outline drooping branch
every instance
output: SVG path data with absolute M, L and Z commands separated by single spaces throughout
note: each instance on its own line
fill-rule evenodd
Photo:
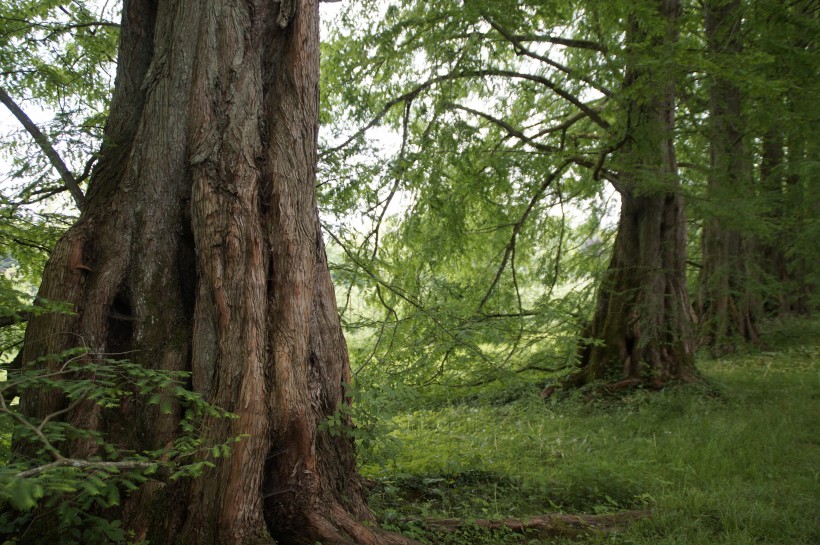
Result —
M 514 225 L 512 234 L 504 255 L 491 285 L 478 307 L 478 312 L 480 312 L 489 299 L 498 283 L 515 248 L 515 244 L 519 233 L 530 214 L 547 189 L 573 161 L 569 158 L 560 165 L 548 176 L 544 180 L 530 200 L 520 219 Z
M 594 106 L 585 103 L 577 97 L 563 89 L 549 79 L 542 76 L 506 70 L 494 69 L 482 69 L 451 73 L 432 78 L 416 86 L 409 91 L 389 100 L 371 120 L 339 145 L 326 149 L 319 156 L 324 157 L 345 148 L 352 142 L 374 127 L 397 105 L 412 100 L 424 91 L 440 83 L 468 78 L 493 77 L 501 77 L 528 80 L 545 86 L 561 97 L 575 106 L 587 117 L 602 128 L 609 129 L 610 123 L 603 119 Z
M 559 96 L 575 106 L 584 113 L 595 123 L 604 129 L 608 129 L 610 125 L 593 107 L 585 103 L 579 98 L 560 87 L 553 81 L 543 76 L 506 70 L 492 69 L 484 69 L 480 70 L 463 72 L 461 77 L 482 77 L 493 76 L 504 77 L 514 79 L 522 79 L 538 83 L 545 86 Z
M 538 142 L 527 136 L 524 132 L 505 121 L 478 110 L 454 103 L 448 103 L 447 106 L 453 109 L 457 109 L 485 119 L 502 128 L 508 133 L 508 135 L 514 137 L 540 151 L 547 153 L 556 153 L 560 151 L 559 148 Z
M 554 260 L 553 277 L 547 296 L 551 298 L 558 281 L 560 273 L 560 268 L 566 232 L 567 221 L 565 207 L 565 200 L 561 191 L 561 186 L 558 184 L 557 191 L 561 213 L 561 228 L 559 234 L 558 243 L 556 253 Z
M 48 159 L 52 165 L 57 171 L 73 198 L 78 209 L 82 210 L 85 202 L 85 197 L 77 181 L 64 162 L 59 154 L 54 148 L 47 137 L 8 94 L 2 86 L 0 86 L 0 100 L 18 120 L 32 137 Z
M 426 312 L 426 308 L 410 294 L 403 289 L 387 282 L 369 268 L 329 229 L 323 225 L 322 228 L 335 243 L 339 245 L 351 261 L 376 283 L 384 287 L 420 311 Z
M 388 209 L 399 189 L 402 177 L 397 174 L 388 196 L 384 201 L 384 205 L 374 226 L 370 235 L 365 239 L 369 239 L 371 235 L 374 237 L 374 243 L 371 260 L 375 259 L 378 253 L 381 226 Z M 402 132 L 402 141 L 398 158 L 398 169 L 403 169 L 406 155 L 406 150 L 409 134 L 409 123 L 412 104 L 412 100 L 406 100 L 404 110 Z
M 382 279 L 376 272 L 372 270 L 360 259 L 331 231 L 325 226 L 321 227 L 342 249 L 351 261 L 378 285 L 382 286 L 409 304 L 427 317 L 452 341 L 456 344 L 465 348 L 490 366 L 497 368 L 493 363 L 480 348 L 462 339 L 459 335 L 457 331 L 453 331 L 426 308 L 423 303 L 405 290 Z M 387 306 L 385 308 L 392 308 Z
M 492 18 L 485 16 L 485 20 L 500 34 L 511 44 L 518 55 L 522 55 L 543 62 L 556 69 L 589 85 L 596 90 L 609 97 L 614 96 L 614 93 L 608 88 L 593 81 L 589 78 L 566 66 L 546 56 L 538 54 L 524 46 L 522 42 L 514 35 Z

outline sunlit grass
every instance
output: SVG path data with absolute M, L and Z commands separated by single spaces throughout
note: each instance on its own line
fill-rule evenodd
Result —
M 401 447 L 387 463 L 363 467 L 365 474 L 377 481 L 370 502 L 389 523 L 429 517 L 485 518 L 520 517 L 548 512 L 598 513 L 649 507 L 654 515 L 617 536 L 589 537 L 589 542 L 659 544 L 820 544 L 820 432 L 820 339 L 817 322 L 804 322 L 766 337 L 771 348 L 723 359 L 699 362 L 710 386 L 690 386 L 653 393 L 636 392 L 617 399 L 585 398 L 544 404 L 534 387 L 511 402 L 497 405 L 459 400 L 442 409 L 409 408 L 392 418 Z

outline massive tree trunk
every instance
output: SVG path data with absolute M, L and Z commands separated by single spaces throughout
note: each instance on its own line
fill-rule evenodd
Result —
M 762 308 L 757 287 L 759 280 L 755 271 L 755 256 L 753 238 L 743 233 L 742 218 L 737 218 L 737 209 L 730 204 L 750 195 L 752 182 L 751 158 L 744 141 L 746 132 L 743 119 L 741 89 L 721 74 L 716 74 L 711 78 L 709 135 L 711 160 L 707 184 L 707 198 L 712 205 L 712 215 L 704 221 L 702 236 L 702 263 L 699 298 L 701 333 L 704 342 L 716 354 L 732 351 L 738 341 L 757 342 L 759 338 L 758 324 Z M 715 58 L 730 60 L 742 51 L 740 0 L 712 0 L 704 5 L 707 47 Z
M 320 430 L 319 423 L 339 409 L 350 370 L 321 236 L 315 199 L 319 88 L 318 0 L 159 0 L 127 0 L 124 4 L 117 80 L 102 156 L 90 181 L 86 206 L 77 224 L 60 240 L 46 268 L 38 295 L 46 299 L 71 302 L 77 315 L 49 314 L 32 319 L 25 338 L 24 362 L 83 343 L 94 354 L 126 354 L 149 367 L 190 372 L 192 388 L 210 402 L 239 415 L 235 420 L 215 419 L 202 424 L 209 442 L 245 435 L 230 457 L 214 459 L 216 466 L 194 481 L 152 482 L 125 499 L 120 513 L 127 527 L 155 545 L 185 543 L 194 545 L 284 543 L 390 543 L 407 541 L 374 529 L 355 464 L 352 440 Z M 70 421 L 103 431 L 117 444 L 139 451 L 167 446 L 178 433 L 181 407 L 167 415 L 141 400 L 131 400 L 115 413 L 82 408 L 66 415 Z M 51 414 L 65 401 L 45 390 L 28 392 L 21 401 L 24 412 L 33 416 Z M 76 444 L 74 456 L 91 455 L 88 445 Z
M 680 194 L 674 143 L 675 75 L 671 63 L 646 58 L 647 50 L 657 54 L 671 53 L 669 46 L 677 40 L 676 22 L 679 6 L 676 0 L 662 0 L 657 3 L 662 28 L 651 28 L 633 18 L 628 33 L 628 64 L 623 92 L 626 121 L 624 140 L 612 159 L 612 167 L 618 171 L 617 189 L 621 198 L 621 212 L 611 262 L 599 289 L 595 315 L 583 335 L 585 339 L 580 350 L 580 371 L 570 378 L 570 384 L 577 385 L 603 380 L 660 387 L 672 380 L 694 380 L 697 376 L 694 365 L 690 306 L 685 282 L 685 251 L 686 229 L 683 200 Z

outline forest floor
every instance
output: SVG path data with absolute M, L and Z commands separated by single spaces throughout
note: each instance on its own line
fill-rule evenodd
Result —
M 617 397 L 585 396 L 544 403 L 535 388 L 504 396 L 495 391 L 486 395 L 433 403 L 425 409 L 421 399 L 414 409 L 393 414 L 389 455 L 364 465 L 363 472 L 372 481 L 370 502 L 383 525 L 425 542 L 443 545 L 540 544 L 569 543 L 727 545 L 765 544 L 816 545 L 820 540 L 820 324 L 817 320 L 771 325 L 764 339 L 767 349 L 752 349 L 721 359 L 700 358 L 699 365 L 709 385 L 680 387 L 657 392 L 634 391 Z M 629 511 L 645 515 L 617 532 L 578 532 L 573 528 L 547 533 L 488 530 L 469 524 L 454 532 L 435 531 L 431 520 L 519 519 L 524 522 L 544 513 L 607 514 Z

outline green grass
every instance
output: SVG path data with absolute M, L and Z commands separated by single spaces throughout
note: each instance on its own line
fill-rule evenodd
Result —
M 583 398 L 544 404 L 535 390 L 509 403 L 494 405 L 459 400 L 448 406 L 406 411 L 391 418 L 400 447 L 388 463 L 363 467 L 364 474 L 375 481 L 370 500 L 383 524 L 438 543 L 559 543 L 531 536 L 524 538 L 508 533 L 438 536 L 424 530 L 424 518 L 518 518 L 550 512 L 605 513 L 638 508 L 651 508 L 653 516 L 616 535 L 586 537 L 582 543 L 660 544 L 820 544 L 820 322 L 800 322 L 766 336 L 769 351 L 752 351 L 729 358 L 699 362 L 710 386 L 689 386 L 652 393 L 638 391 L 618 398 Z

